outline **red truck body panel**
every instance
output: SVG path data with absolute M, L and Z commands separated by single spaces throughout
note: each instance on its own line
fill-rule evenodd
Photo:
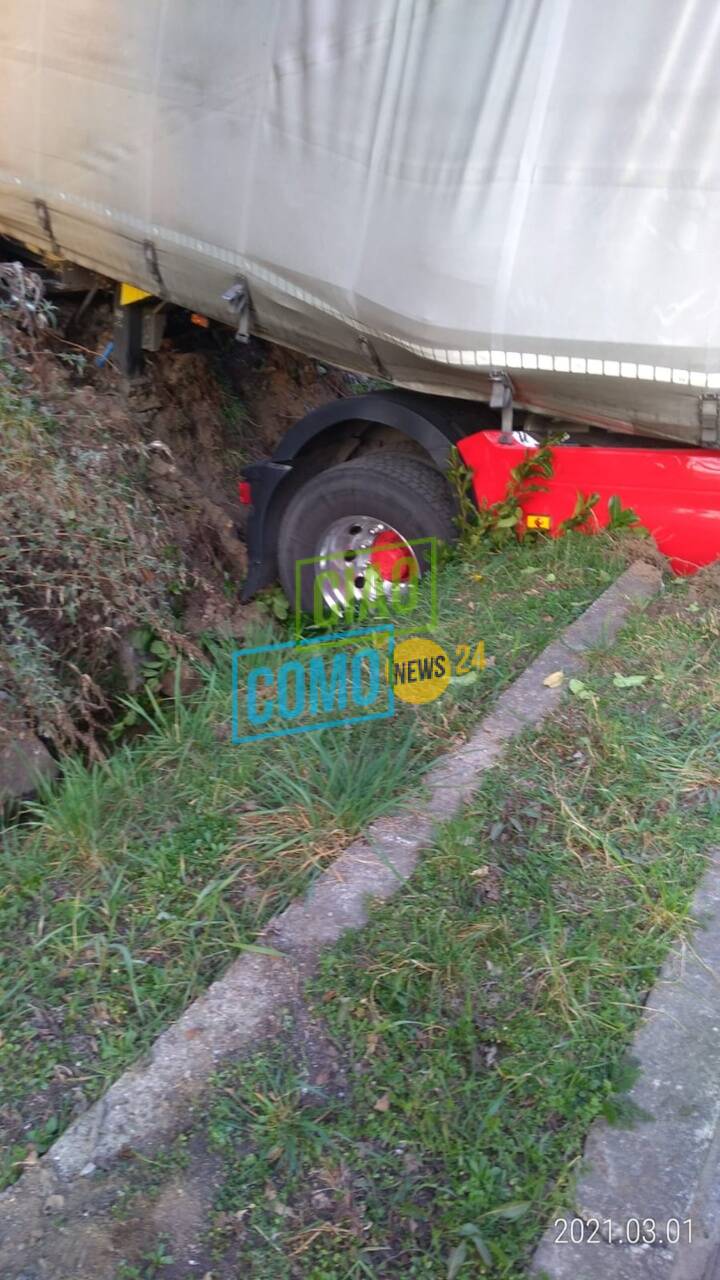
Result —
M 578 495 L 600 494 L 588 524 L 588 528 L 602 528 L 609 522 L 608 503 L 616 495 L 624 507 L 632 508 L 676 573 L 689 574 L 720 557 L 720 451 L 665 448 L 590 447 L 563 445 L 554 450 L 554 474 L 545 493 L 534 493 L 521 502 L 526 517 L 546 517 L 543 526 L 556 535 L 561 522 L 573 514 Z M 510 470 L 534 451 L 519 443 L 503 444 L 498 431 L 483 431 L 460 440 L 458 447 L 461 457 L 474 474 L 474 490 L 478 502 L 496 503 L 506 497 Z

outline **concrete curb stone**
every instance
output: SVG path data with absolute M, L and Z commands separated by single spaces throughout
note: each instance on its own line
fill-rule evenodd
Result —
M 648 1000 L 631 1052 L 641 1071 L 627 1098 L 648 1119 L 640 1119 L 630 1128 L 615 1127 L 598 1120 L 590 1130 L 584 1154 L 584 1170 L 576 1187 L 574 1208 L 558 1212 L 553 1219 L 597 1220 L 613 1242 L 554 1243 L 560 1231 L 551 1224 L 535 1256 L 532 1275 L 564 1280 L 718 1280 L 717 1262 L 720 1249 L 720 858 L 720 849 L 713 849 L 706 874 L 695 896 L 692 912 L 698 930 L 674 947 Z M 633 1220 L 650 1223 L 643 1234 L 649 1237 L 653 1228 L 659 1240 L 637 1245 L 626 1243 L 626 1226 L 631 1220 L 630 1240 L 638 1233 Z M 665 1242 L 668 1222 L 680 1223 L 680 1239 L 674 1246 Z

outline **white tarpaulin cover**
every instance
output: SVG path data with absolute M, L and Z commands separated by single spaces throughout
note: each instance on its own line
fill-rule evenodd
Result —
M 720 300 L 716 275 L 720 237 L 720 8 L 716 0 L 0 0 L 0 230 L 222 319 L 234 319 L 222 295 L 242 276 L 249 285 L 256 331 L 345 366 L 388 373 L 404 383 L 463 394 L 486 393 L 489 367 L 508 370 L 520 402 L 569 410 L 588 401 L 611 417 L 656 424 L 681 436 L 697 427 L 699 399 L 720 386 Z

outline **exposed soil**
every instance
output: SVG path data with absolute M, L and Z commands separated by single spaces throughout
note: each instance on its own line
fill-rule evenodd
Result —
M 237 484 L 243 464 L 269 456 L 286 430 L 302 415 L 346 392 L 344 375 L 336 371 L 320 374 L 314 362 L 256 339 L 241 347 L 225 330 L 200 331 L 175 316 L 159 353 L 145 355 L 145 372 L 129 383 L 110 362 L 98 370 L 89 356 L 104 349 L 112 335 L 112 316 L 108 305 L 96 307 L 80 329 L 72 327 L 73 343 L 60 332 L 47 334 L 46 347 L 32 360 L 30 374 L 54 415 L 63 407 L 81 418 L 98 417 L 114 431 L 120 430 L 128 445 L 153 449 L 148 485 L 181 544 L 188 566 L 205 589 L 222 586 L 222 569 L 242 577 L 247 559 L 236 535 L 244 524 L 245 512 L 238 501 Z M 88 363 L 80 376 L 61 362 L 61 357 L 71 355 L 76 345 L 88 352 Z M 72 314 L 65 308 L 62 317 L 68 325 Z M 235 612 L 232 603 L 224 611 L 229 618 Z
M 0 646 L 0 690 L 26 726 L 57 752 L 81 746 L 91 758 L 103 753 L 103 732 L 112 720 L 118 696 L 143 687 L 143 653 L 138 651 L 137 630 L 162 641 L 172 654 L 199 657 L 197 638 L 212 632 L 241 640 L 258 607 L 240 608 L 236 593 L 247 571 L 243 532 L 246 510 L 239 502 L 237 485 L 243 463 L 268 456 L 283 433 L 306 412 L 348 391 L 345 375 L 256 340 L 242 347 L 224 329 L 197 330 L 181 314 L 173 314 L 160 352 L 146 357 L 144 374 L 128 383 L 110 361 L 95 364 L 112 339 L 112 306 L 103 300 L 78 320 L 78 299 L 61 303 L 53 326 L 40 326 L 21 312 L 0 315 L 0 390 L 4 418 L 16 431 L 4 431 L 0 489 L 14 505 L 0 537 L 0 611 L 8 647 Z M 10 742 L 8 716 L 1 716 L 0 748 Z M 106 549 L 124 542 L 122 563 Z M 107 547 L 100 548 L 100 532 L 107 532 Z
M 195 1136 L 184 1146 L 178 1146 L 182 1168 L 142 1161 L 129 1151 L 125 1162 L 102 1180 L 88 1176 L 69 1185 L 58 1185 L 42 1170 L 30 1170 L 30 1186 L 6 1216 L 7 1235 L 2 1250 L 2 1275 L 8 1280 L 114 1280 L 121 1276 L 142 1278 L 157 1275 L 151 1260 L 163 1242 L 167 1242 L 165 1256 L 173 1261 L 162 1265 L 161 1274 L 168 1280 L 183 1280 L 210 1275 L 216 1280 L 211 1246 L 207 1239 L 207 1225 L 219 1183 L 219 1161 L 207 1148 L 202 1136 Z
M 710 609 L 720 608 L 720 562 L 716 562 L 701 569 L 695 576 L 691 584 L 690 593 L 692 601 Z
M 226 1213 L 215 1211 L 224 1176 L 222 1159 L 210 1149 L 205 1131 L 206 1100 L 200 1099 L 188 1114 L 186 1130 L 172 1146 L 151 1161 L 128 1149 L 123 1160 L 107 1174 L 88 1169 L 86 1177 L 59 1184 L 47 1168 L 30 1166 L 17 1199 L 12 1188 L 2 1195 L 5 1242 L 1 1252 L 3 1280 L 113 1280 L 154 1276 L 153 1261 L 160 1251 L 165 1259 L 158 1272 L 167 1280 L 187 1280 L 193 1276 L 223 1280 L 236 1280 L 243 1273 L 243 1213 Z M 347 1065 L 319 1019 L 299 1000 L 294 1006 L 287 1034 L 287 1054 L 304 1070 L 313 1099 L 344 1098 L 348 1090 Z M 302 1206 L 311 1220 L 358 1217 L 351 1185 L 327 1187 L 307 1186 L 307 1204 Z

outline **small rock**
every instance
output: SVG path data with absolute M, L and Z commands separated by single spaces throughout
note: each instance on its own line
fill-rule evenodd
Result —
M 80 1170 L 80 1177 L 86 1177 L 92 1175 L 96 1170 L 96 1166 L 94 1162 L 89 1162 Z
M 45 1212 L 50 1214 L 59 1212 L 63 1209 L 65 1202 L 65 1197 L 60 1194 L 52 1194 L 45 1200 L 44 1207 Z
M 11 801 L 29 797 L 34 794 L 39 779 L 51 780 L 59 773 L 57 764 L 44 745 L 34 734 L 28 731 L 20 731 L 8 742 L 5 738 L 0 749 L 0 806 Z
M 174 668 L 165 672 L 161 680 L 161 691 L 168 697 L 173 697 L 177 689 L 180 696 L 185 697 L 199 689 L 202 684 L 202 679 L 198 672 L 191 667 L 187 662 L 181 661 L 179 678 Z

